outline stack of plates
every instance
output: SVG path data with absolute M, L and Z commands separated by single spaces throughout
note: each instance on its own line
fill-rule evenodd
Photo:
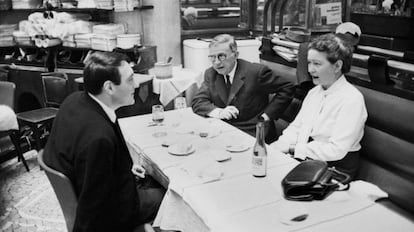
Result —
M 89 33 L 90 34 L 75 34 L 74 38 L 75 40 L 76 46 L 80 48 L 91 48 L 93 34 Z
M 32 41 L 30 36 L 26 33 L 22 31 L 15 31 L 13 32 L 13 36 L 14 38 L 16 43 L 20 45 L 26 45 L 31 46 L 29 45 L 34 45 L 34 42 Z
M 114 4 L 113 0 L 95 0 L 96 8 L 99 9 L 105 9 L 112 10 L 114 8 Z
M 114 0 L 114 10 L 117 12 L 133 11 L 135 7 L 137 7 L 139 5 L 139 1 L 141 0 Z
M 141 45 L 141 41 L 140 34 L 119 34 L 121 35 L 117 35 L 117 46 L 118 48 L 127 49 L 133 48 L 135 45 L 139 46 Z
M 13 34 L 13 32 L 17 29 L 17 25 L 15 24 L 2 24 L 4 25 L 0 25 L 0 46 L 4 47 L 5 46 L 11 46 L 15 45 Z
M 80 8 L 96 8 L 96 4 L 95 4 L 94 0 L 78 0 L 78 4 L 77 7 Z
M 41 0 L 12 0 L 12 8 L 15 9 L 37 9 L 41 7 L 43 3 L 43 1 Z
M 97 34 L 104 35 L 113 36 L 115 37 L 120 34 L 125 34 L 126 32 L 125 26 L 122 24 L 103 24 L 99 25 L 96 25 L 92 27 L 92 30 L 93 34 Z
M 75 38 L 74 40 L 74 35 L 69 35 L 65 37 L 64 38 L 62 42 L 62 45 L 66 47 L 76 47 Z
M 116 36 L 108 35 L 104 35 L 96 34 L 92 37 L 92 41 L 91 48 L 95 50 L 106 51 L 111 51 L 116 48 Z

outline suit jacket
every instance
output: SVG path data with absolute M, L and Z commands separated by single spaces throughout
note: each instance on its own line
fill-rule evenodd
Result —
M 229 105 L 235 106 L 239 111 L 239 115 L 237 119 L 232 119 L 227 122 L 254 136 L 255 132 L 255 126 L 261 113 L 265 113 L 272 119 L 277 119 L 291 102 L 294 90 L 294 85 L 286 79 L 276 75 L 266 66 L 239 59 L 237 59 L 237 67 L 228 98 L 225 84 L 224 77 L 216 72 L 212 67 L 206 70 L 204 81 L 198 92 L 193 99 L 192 104 L 193 111 L 202 116 L 208 116 L 208 113 L 217 107 L 224 108 Z M 275 94 L 270 101 L 269 94 Z
M 78 199 L 77 211 L 74 228 L 74 232 L 81 231 L 132 231 L 134 227 L 134 221 L 138 220 L 137 209 L 139 201 L 135 183 L 135 178 L 131 172 L 132 160 L 118 125 L 111 122 L 99 104 L 84 92 L 76 92 L 67 98 L 61 106 L 58 114 L 54 122 L 52 130 L 44 151 L 44 160 L 46 164 L 68 176 L 74 186 Z

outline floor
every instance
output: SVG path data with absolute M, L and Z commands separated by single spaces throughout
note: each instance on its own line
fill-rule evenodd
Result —
M 32 150 L 24 154 L 30 168 L 30 172 L 27 172 L 21 162 L 17 162 L 17 157 L 0 165 L 0 232 L 15 232 L 19 231 L 26 232 L 59 232 L 67 231 L 63 216 L 57 200 L 52 188 L 43 171 L 40 171 L 37 161 L 37 152 Z

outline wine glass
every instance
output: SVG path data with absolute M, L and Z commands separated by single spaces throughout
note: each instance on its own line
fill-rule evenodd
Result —
M 164 125 L 162 123 L 164 120 L 164 107 L 161 105 L 153 105 L 152 108 L 152 119 L 153 121 L 156 125 L 156 127 Z M 153 134 L 154 137 L 161 137 L 166 135 L 167 134 L 166 132 L 162 132 L 157 130 L 158 131 Z

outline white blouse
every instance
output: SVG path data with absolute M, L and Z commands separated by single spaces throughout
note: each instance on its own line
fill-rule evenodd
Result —
M 319 85 L 310 90 L 304 100 L 301 108 L 295 119 L 284 131 L 277 141 L 270 145 L 287 154 L 290 146 L 294 146 L 295 150 L 294 157 L 302 159 L 309 158 L 326 161 L 332 161 L 341 160 L 348 152 L 357 151 L 361 148 L 360 141 L 363 137 L 364 127 L 367 117 L 367 112 L 363 96 L 355 87 L 346 80 L 343 75 L 326 90 Z

